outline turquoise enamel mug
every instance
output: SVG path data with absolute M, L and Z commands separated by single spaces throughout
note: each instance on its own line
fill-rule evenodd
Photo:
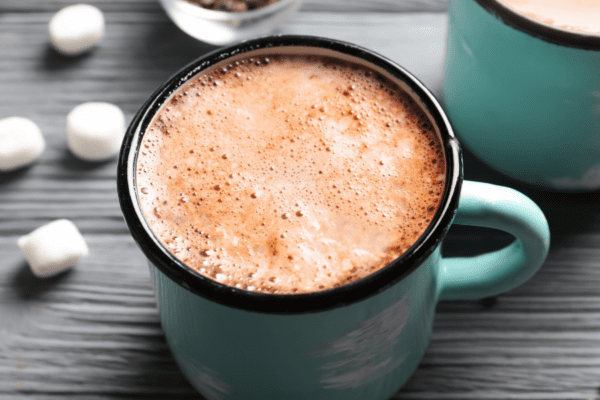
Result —
M 509 176 L 543 189 L 577 191 L 600 190 L 600 36 L 554 28 L 518 14 L 495 0 L 450 0 L 446 63 L 442 91 L 444 108 L 462 144 L 488 165 Z
M 436 305 L 439 300 L 478 299 L 499 294 L 524 283 L 541 267 L 549 248 L 549 229 L 542 211 L 526 196 L 514 190 L 489 184 L 464 181 L 461 150 L 448 119 L 433 95 L 413 76 L 399 65 L 367 49 L 335 40 L 303 36 L 270 36 L 216 50 L 187 65 L 155 92 L 136 115 L 128 128 L 120 155 L 118 169 L 118 191 L 123 214 L 133 237 L 148 260 L 163 329 L 173 355 L 184 374 L 204 397 L 211 400 L 242 399 L 278 400 L 283 399 L 387 399 L 400 389 L 417 367 L 426 350 L 431 332 Z M 316 55 L 322 54 L 366 65 L 403 88 L 431 119 L 443 145 L 447 167 L 444 194 L 439 209 L 425 232 L 409 250 L 388 265 L 366 277 L 333 289 L 301 294 L 270 294 L 237 289 L 204 277 L 179 261 L 152 233 L 138 203 L 135 176 L 136 160 L 142 138 L 153 116 L 183 83 L 208 69 L 217 68 L 237 58 L 293 51 Z M 470 258 L 444 258 L 441 254 L 442 242 L 452 223 L 501 229 L 515 236 L 514 242 L 503 249 Z

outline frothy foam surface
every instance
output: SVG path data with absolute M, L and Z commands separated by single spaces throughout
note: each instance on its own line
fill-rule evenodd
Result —
M 143 212 L 153 232 L 172 253 L 189 267 L 218 282 L 246 290 L 273 293 L 303 293 L 333 288 L 359 279 L 383 267 L 406 251 L 427 228 L 440 203 L 445 181 L 445 161 L 441 145 L 429 121 L 406 93 L 367 68 L 323 57 L 307 56 L 271 56 L 241 60 L 195 78 L 180 89 L 155 117 L 144 136 L 137 162 L 137 190 Z
M 498 1 L 517 12 L 544 23 L 558 28 L 577 31 L 589 34 L 600 35 L 600 0 L 500 0 Z

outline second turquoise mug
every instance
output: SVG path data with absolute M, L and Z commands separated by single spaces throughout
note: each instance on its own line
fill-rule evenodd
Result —
M 148 259 L 163 330 L 174 357 L 185 375 L 198 391 L 208 400 L 251 399 L 267 400 L 298 399 L 322 400 L 387 399 L 398 391 L 416 369 L 427 348 L 438 300 L 477 299 L 496 295 L 524 283 L 541 267 L 549 248 L 549 229 L 543 213 L 529 198 L 512 189 L 481 183 L 463 181 L 462 159 L 459 144 L 445 115 L 435 98 L 415 77 L 395 63 L 369 50 L 345 42 L 306 36 L 274 36 L 249 41 L 212 52 L 186 66 L 155 92 L 135 116 L 125 136 L 118 167 L 118 189 L 121 208 L 133 237 Z M 425 233 L 407 252 L 384 268 L 358 281 L 333 289 L 306 294 L 282 295 L 251 292 L 223 285 L 188 268 L 165 248 L 151 231 L 139 207 L 135 178 L 136 159 L 145 130 L 154 115 L 186 81 L 204 72 L 245 57 L 289 52 L 330 56 L 368 66 L 402 87 L 429 116 L 443 143 L 447 165 L 445 193 L 439 209 Z M 504 249 L 470 258 L 442 258 L 440 251 L 442 242 L 452 223 L 501 229 L 515 236 L 515 241 Z
M 446 63 L 442 90 L 444 108 L 461 142 L 481 160 L 504 174 L 543 189 L 574 191 L 587 191 L 600 189 L 600 37 L 576 32 L 554 29 L 512 11 L 495 0 L 450 0 Z

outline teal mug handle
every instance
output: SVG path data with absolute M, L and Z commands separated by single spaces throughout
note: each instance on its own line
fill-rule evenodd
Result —
M 463 186 L 456 216 L 453 223 L 467 225 L 494 228 L 507 232 L 515 236 L 516 240 L 505 248 L 478 256 L 442 258 L 438 278 L 439 300 L 472 300 L 494 296 L 512 289 L 522 284 L 534 275 L 542 265 L 549 251 L 550 237 L 548 224 L 542 211 L 531 199 L 519 192 L 509 188 L 484 183 L 465 181 Z

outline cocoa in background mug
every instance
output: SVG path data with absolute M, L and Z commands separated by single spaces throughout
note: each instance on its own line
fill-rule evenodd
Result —
M 444 299 L 477 299 L 495 295 L 514 288 L 529 279 L 541 266 L 549 250 L 549 228 L 543 213 L 529 198 L 511 189 L 488 184 L 463 181 L 461 150 L 447 118 L 433 95 L 411 74 L 395 63 L 367 49 L 335 40 L 303 36 L 275 36 L 257 39 L 217 50 L 200 58 L 182 69 L 154 93 L 135 116 L 125 136 L 118 164 L 118 187 L 120 204 L 131 234 L 148 259 L 163 329 L 172 352 L 181 369 L 192 384 L 206 399 L 386 399 L 393 395 L 408 379 L 417 367 L 427 348 L 437 301 Z M 285 295 L 258 293 L 223 285 L 192 270 L 172 255 L 150 230 L 138 203 L 135 176 L 136 160 L 142 138 L 153 116 L 178 88 L 203 71 L 246 57 L 298 51 L 319 56 L 324 55 L 365 65 L 398 85 L 422 108 L 434 125 L 443 146 L 446 160 L 446 180 L 443 198 L 438 210 L 426 231 L 408 251 L 385 267 L 360 280 L 328 290 L 302 294 Z M 504 249 L 470 258 L 443 258 L 440 251 L 442 241 L 452 223 L 497 228 L 513 234 L 517 239 Z

